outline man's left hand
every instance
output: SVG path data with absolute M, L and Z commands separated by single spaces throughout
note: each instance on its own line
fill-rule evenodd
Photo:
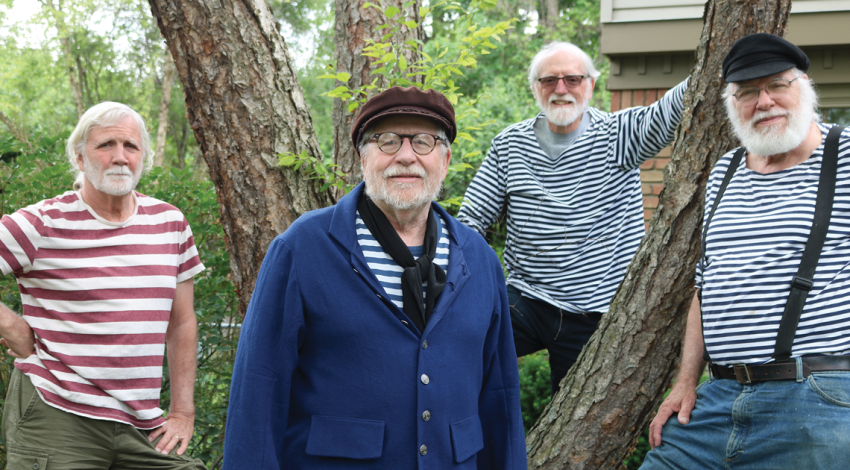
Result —
M 168 454 L 179 444 L 176 454 L 181 455 L 185 452 L 190 442 L 193 435 L 194 425 L 194 415 L 173 411 L 165 417 L 165 424 L 151 432 L 148 437 L 152 443 L 158 436 L 162 435 L 162 437 L 156 446 L 156 450 L 164 454 Z

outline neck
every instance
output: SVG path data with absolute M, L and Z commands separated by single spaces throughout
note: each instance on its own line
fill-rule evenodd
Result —
M 408 246 L 416 246 L 423 245 L 427 226 L 428 214 L 429 216 L 430 203 L 424 205 L 420 207 L 408 210 L 398 210 L 388 206 L 381 201 L 373 199 L 373 202 L 379 207 L 404 243 Z
M 797 147 L 789 152 L 768 156 L 763 156 L 748 152 L 746 160 L 747 168 L 762 174 L 767 174 L 780 171 L 792 167 L 805 161 L 811 156 L 812 152 L 820 146 L 823 139 L 821 131 L 816 124 L 812 121 L 808 133 L 801 144 Z
M 573 122 L 565 126 L 560 126 L 556 125 L 547 119 L 548 126 L 551 132 L 558 134 L 568 134 L 577 130 L 581 123 L 584 113 L 582 112 Z
M 132 191 L 124 196 L 114 196 L 100 191 L 94 188 L 87 179 L 80 191 L 83 201 L 93 209 L 97 215 L 111 222 L 122 222 L 128 219 L 135 211 L 136 202 Z

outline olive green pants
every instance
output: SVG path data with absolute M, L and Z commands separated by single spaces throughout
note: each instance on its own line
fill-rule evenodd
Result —
M 153 443 L 148 441 L 147 433 L 127 424 L 83 417 L 57 409 L 44 403 L 36 391 L 30 379 L 19 370 L 14 369 L 9 385 L 2 420 L 2 432 L 7 450 L 7 470 L 130 470 L 155 469 L 206 470 L 201 461 L 173 454 L 166 455 L 156 451 Z

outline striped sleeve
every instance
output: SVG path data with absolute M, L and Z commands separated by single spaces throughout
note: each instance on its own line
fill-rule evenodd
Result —
M 683 97 L 688 84 L 687 79 L 670 90 L 658 101 L 649 106 L 630 108 L 613 114 L 609 124 L 611 128 L 611 136 L 615 139 L 613 156 L 616 160 L 616 165 L 625 169 L 633 169 L 638 168 L 640 164 L 656 155 L 673 140 L 676 127 L 678 126 L 683 108 Z
M 36 256 L 40 236 L 37 228 L 42 224 L 38 217 L 24 208 L 11 215 L 4 215 L 0 221 L 0 270 L 4 275 L 27 272 L 31 268 Z
M 506 181 L 496 145 L 492 145 L 487 156 L 467 189 L 463 203 L 458 215 L 458 220 L 477 231 L 483 236 L 502 211 L 504 206 L 506 186 Z
M 204 267 L 200 260 L 197 248 L 195 244 L 191 228 L 185 218 L 183 219 L 184 228 L 180 235 L 178 271 L 177 282 L 179 283 L 188 280 L 204 270 Z

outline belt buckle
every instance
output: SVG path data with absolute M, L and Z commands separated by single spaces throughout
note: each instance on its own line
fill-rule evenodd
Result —
M 737 364 L 733 366 L 736 379 L 738 383 L 747 385 L 752 383 L 751 377 L 748 368 L 746 364 Z

